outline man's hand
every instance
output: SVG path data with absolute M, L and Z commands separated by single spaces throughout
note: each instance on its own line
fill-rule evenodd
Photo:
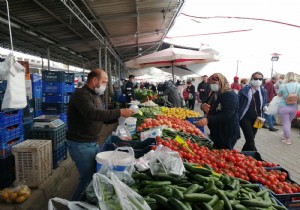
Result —
M 200 126 L 204 126 L 208 124 L 207 118 L 203 118 L 194 124 L 196 124 L 196 125 Z
M 131 110 L 127 108 L 124 109 L 120 109 L 121 115 L 121 116 L 126 118 L 131 116 L 131 115 L 135 113 Z
M 210 105 L 206 103 L 205 103 L 201 105 L 202 110 L 206 113 L 208 113 L 210 109 Z

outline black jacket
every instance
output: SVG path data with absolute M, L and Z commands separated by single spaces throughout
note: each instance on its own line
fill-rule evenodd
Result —
M 97 95 L 94 91 L 90 89 L 85 85 L 85 86 L 79 89 L 71 96 L 68 107 L 68 124 L 67 139 L 72 141 L 88 143 L 89 142 L 96 142 L 99 138 L 103 124 L 103 122 L 112 120 L 116 119 L 120 117 L 120 110 L 112 110 L 104 111 L 102 105 L 102 101 L 99 95 Z
M 200 100 L 202 101 L 202 102 L 207 100 L 211 90 L 210 87 L 209 83 L 206 83 L 202 81 L 199 85 L 198 84 L 197 90 L 199 93 Z

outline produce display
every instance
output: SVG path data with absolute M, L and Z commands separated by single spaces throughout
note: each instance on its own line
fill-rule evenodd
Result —
M 147 101 L 152 100 L 157 98 L 157 94 L 152 91 L 153 90 L 146 89 L 142 89 L 136 88 L 138 89 L 134 89 L 135 97 L 138 101 L 142 102 L 142 103 Z
M 150 171 L 140 173 L 135 171 L 132 176 L 136 182 L 129 186 L 141 195 L 142 195 L 152 209 L 163 209 L 186 210 L 198 210 L 202 209 L 207 210 L 220 210 L 224 209 L 229 210 L 238 209 L 236 210 L 259 209 L 286 209 L 285 207 L 278 205 L 275 199 L 269 195 L 268 190 L 261 189 L 259 184 L 253 184 L 247 181 L 224 174 L 220 175 L 216 174 L 208 168 L 197 168 L 188 163 L 184 163 L 187 172 L 184 176 L 180 177 L 164 174 L 158 174 L 153 176 Z
M 194 117 L 199 117 L 200 115 L 200 113 L 187 109 L 179 108 L 169 108 L 163 107 L 162 110 L 162 115 L 165 116 L 171 117 L 175 117 L 179 119 L 184 119 Z
M 0 191 L 0 202 L 11 203 L 22 203 L 26 200 L 28 199 L 31 194 L 31 192 L 29 188 L 25 185 L 23 185 L 13 188 L 5 188 Z

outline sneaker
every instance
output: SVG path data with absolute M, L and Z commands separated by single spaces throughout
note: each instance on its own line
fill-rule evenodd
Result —
M 279 129 L 272 127 L 274 128 L 269 128 L 269 131 L 278 131 Z
M 290 140 L 282 140 L 283 143 L 290 145 L 292 144 Z

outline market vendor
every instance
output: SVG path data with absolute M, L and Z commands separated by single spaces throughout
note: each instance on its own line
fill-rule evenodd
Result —
M 130 117 L 133 113 L 130 109 L 107 110 L 103 110 L 101 96 L 105 91 L 108 81 L 108 77 L 106 72 L 100 69 L 94 69 L 88 75 L 87 84 L 74 92 L 70 99 L 68 109 L 68 120 L 67 143 L 69 152 L 72 159 L 75 163 L 80 175 L 80 180 L 75 193 L 72 199 L 76 201 L 81 199 L 81 196 L 86 186 L 92 179 L 93 174 L 96 172 L 96 165 L 95 158 L 98 146 L 97 141 L 99 138 L 103 124 L 106 121 L 117 119 L 121 116 L 126 117 Z
M 216 73 L 208 78 L 208 82 L 210 85 L 211 93 L 208 98 L 201 106 L 202 110 L 207 114 L 207 117 L 200 120 L 195 124 L 202 126 L 208 125 L 208 127 L 210 130 L 210 135 L 211 139 L 214 143 L 214 146 L 218 149 L 228 149 L 232 150 L 237 141 L 240 137 L 239 116 L 238 112 L 239 108 L 239 102 L 238 95 L 232 91 L 227 80 L 221 73 Z
M 135 100 L 134 87 L 135 86 L 134 82 L 135 76 L 133 75 L 129 75 L 129 78 L 127 84 L 126 82 L 125 91 L 126 99 L 126 103 L 130 103 L 131 101 Z

